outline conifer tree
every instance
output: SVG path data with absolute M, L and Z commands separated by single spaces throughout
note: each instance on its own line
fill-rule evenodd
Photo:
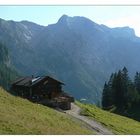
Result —
M 131 117 L 130 116 L 132 115 L 133 117 L 134 113 L 133 110 L 138 109 L 139 111 L 140 101 L 140 73 L 136 72 L 135 79 L 134 77 L 134 82 L 132 81 L 131 80 L 128 74 L 128 71 L 126 67 L 122 68 L 124 69 L 118 71 L 118 73 L 111 74 L 110 78 L 108 82 L 109 83 L 105 83 L 103 91 L 102 105 L 104 109 L 110 110 L 113 106 L 112 111 L 118 114 L 119 114 Z
M 134 78 L 134 84 L 140 96 L 140 73 L 138 72 L 136 72 L 136 74 Z
M 103 91 L 102 96 L 102 105 L 105 110 L 109 105 L 109 98 L 108 94 L 109 92 L 109 88 L 106 82 L 105 82 Z

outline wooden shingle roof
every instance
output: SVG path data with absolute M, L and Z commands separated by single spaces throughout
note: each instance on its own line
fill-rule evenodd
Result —
M 41 76 L 35 77 L 29 76 L 31 77 L 22 77 L 15 80 L 12 84 L 13 85 L 21 86 L 25 86 L 28 87 L 33 86 L 37 84 L 43 80 L 47 80 L 45 81 L 49 80 L 54 81 L 60 84 L 64 84 L 63 85 L 65 84 L 49 76 L 43 76 L 39 77 Z

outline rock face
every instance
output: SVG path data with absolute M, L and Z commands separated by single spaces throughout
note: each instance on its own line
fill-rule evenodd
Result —
M 136 72 L 140 70 L 140 66 L 139 62 L 140 58 L 139 51 L 140 53 L 140 38 L 136 37 L 133 29 L 128 27 L 114 28 L 109 28 L 104 25 L 99 25 L 88 19 L 84 17 L 70 17 L 65 15 L 60 18 L 56 24 L 46 26 L 41 26 L 31 22 L 25 21 L 18 22 L 10 21 L 0 20 L 0 41 L 4 42 L 9 50 L 11 62 L 16 68 L 19 72 L 28 75 L 44 75 L 48 74 L 59 79 L 65 83 L 66 83 L 65 89 L 78 99 L 83 98 L 87 99 L 88 102 L 96 103 L 100 102 L 102 89 L 104 83 L 108 78 L 111 73 L 126 66 L 132 75 Z

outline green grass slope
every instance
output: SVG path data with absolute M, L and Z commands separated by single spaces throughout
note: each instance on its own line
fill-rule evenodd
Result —
M 111 113 L 103 110 L 93 105 L 86 104 L 82 104 L 78 102 L 77 101 L 77 105 L 78 105 L 84 110 L 80 113 L 83 115 L 85 115 L 91 117 L 91 118 L 96 120 L 107 127 L 108 129 L 113 130 L 111 131 L 115 134 L 140 134 L 140 122 L 134 121 L 136 120 L 129 119 L 129 118 L 114 114 L 115 113 Z
M 0 134 L 92 134 L 92 132 L 83 126 L 81 123 L 74 120 L 65 114 L 59 112 L 44 106 L 32 103 L 27 100 L 19 98 L 20 97 L 15 97 L 6 92 L 4 89 L 0 88 Z

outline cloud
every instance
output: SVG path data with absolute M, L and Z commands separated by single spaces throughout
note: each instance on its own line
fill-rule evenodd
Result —
M 140 37 L 140 16 L 132 16 L 134 17 L 131 16 L 129 17 L 123 17 L 116 19 L 109 20 L 104 23 L 106 25 L 110 27 L 121 27 L 128 26 L 134 29 L 135 30 L 135 34 Z

